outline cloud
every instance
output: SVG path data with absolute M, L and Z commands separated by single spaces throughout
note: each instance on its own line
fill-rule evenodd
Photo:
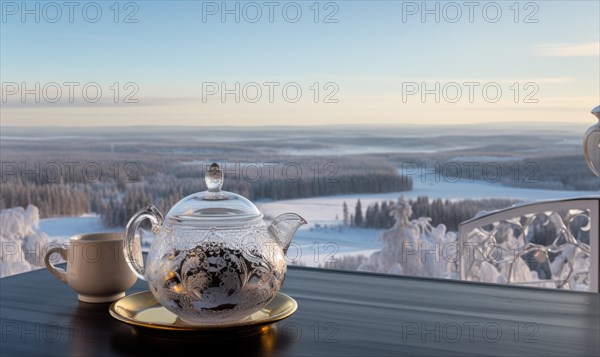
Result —
M 587 42 L 589 43 L 571 44 L 546 44 L 537 46 L 537 54 L 544 57 L 600 57 L 600 42 Z

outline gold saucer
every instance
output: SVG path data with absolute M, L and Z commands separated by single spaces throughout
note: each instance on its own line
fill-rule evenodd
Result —
M 291 316 L 297 309 L 297 304 L 295 300 L 286 294 L 278 293 L 270 303 L 255 313 L 239 321 L 217 325 L 193 325 L 187 324 L 179 320 L 177 316 L 162 306 L 155 298 L 150 291 L 144 291 L 123 297 L 110 305 L 109 312 L 116 319 L 129 324 L 154 329 L 165 330 L 188 331 L 206 331 L 243 329 L 271 324 Z

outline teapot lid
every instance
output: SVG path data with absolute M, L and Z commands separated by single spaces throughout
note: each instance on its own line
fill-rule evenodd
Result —
M 213 163 L 205 174 L 205 182 L 208 189 L 185 197 L 173 206 L 168 213 L 166 219 L 172 220 L 176 223 L 190 224 L 194 226 L 209 226 L 213 227 L 224 226 L 244 226 L 257 223 L 262 220 L 263 215 L 252 202 L 240 195 L 231 192 L 220 190 L 224 181 L 224 175 L 218 164 Z

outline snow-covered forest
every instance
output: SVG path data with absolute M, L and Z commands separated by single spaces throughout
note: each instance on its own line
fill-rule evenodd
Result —
M 518 201 L 539 200 L 597 194 L 600 183 L 589 171 L 581 155 L 580 132 L 570 127 L 553 129 L 550 125 L 538 136 L 524 136 L 521 131 L 498 127 L 491 136 L 487 125 L 483 131 L 479 128 L 423 128 L 411 127 L 263 128 L 259 129 L 219 128 L 135 128 L 135 136 L 126 128 L 99 128 L 91 132 L 75 128 L 46 130 L 34 133 L 17 128 L 4 128 L 0 144 L 2 151 L 0 206 L 2 214 L 2 241 L 27 253 L 32 242 L 65 241 L 70 235 L 98 230 L 121 230 L 133 213 L 148 203 L 154 203 L 164 212 L 186 195 L 205 189 L 202 177 L 205 163 L 220 162 L 226 176 L 224 189 L 242 194 L 256 203 L 268 220 L 283 212 L 296 212 L 311 222 L 297 233 L 294 241 L 302 255 L 289 263 L 323 267 L 335 259 L 339 266 L 358 267 L 374 252 L 384 248 L 379 236 L 397 222 L 389 215 L 401 193 L 406 196 L 413 211 L 412 219 L 429 216 L 432 228 L 444 224 L 446 232 L 456 232 L 459 223 L 474 216 L 478 212 L 506 207 Z M 3 251 L 2 271 L 15 273 L 40 266 L 38 257 Z M 446 168 L 467 167 L 493 167 L 499 175 L 490 181 L 486 170 L 464 171 L 457 175 Z M 546 142 L 557 142 L 549 151 Z
M 6 171 L 10 166 L 4 165 L 2 175 L 5 180 L 0 197 L 0 209 L 15 207 L 25 207 L 30 204 L 37 206 L 41 217 L 70 216 L 94 212 L 99 213 L 107 227 L 124 226 L 129 218 L 141 207 L 153 203 L 165 212 L 183 197 L 206 189 L 203 178 L 202 163 L 178 163 L 165 159 L 163 166 L 138 160 L 135 165 L 138 174 L 131 178 L 121 177 L 122 181 L 115 180 L 109 173 L 90 182 L 84 176 L 71 178 L 68 182 L 56 182 L 47 175 L 9 175 Z M 254 200 L 266 199 L 274 200 L 346 194 L 399 192 L 412 190 L 412 179 L 398 174 L 396 168 L 382 160 L 367 160 L 359 158 L 337 159 L 335 164 L 327 158 L 318 160 L 296 159 L 291 163 L 271 160 L 268 167 L 258 165 L 251 168 L 241 168 L 235 164 L 225 165 L 227 175 L 224 188 Z M 112 163 L 101 160 L 99 172 L 110 173 Z M 266 176 L 262 179 L 258 179 L 258 174 Z
M 511 206 L 519 201 L 508 199 L 487 199 L 452 201 L 448 199 L 444 200 L 439 198 L 431 200 L 426 196 L 419 196 L 414 200 L 409 198 L 408 203 L 412 207 L 413 217 L 430 217 L 432 225 L 444 224 L 448 230 L 457 231 L 460 223 L 474 217 L 478 212 L 485 211 L 491 211 Z M 391 214 L 396 204 L 393 200 L 378 202 L 368 205 L 365 211 L 359 198 L 350 213 L 346 202 L 344 202 L 342 215 L 344 224 L 358 227 L 371 228 L 391 228 L 395 223 L 394 216 Z
M 53 243 L 49 238 L 47 234 L 39 230 L 39 224 L 40 220 L 39 211 L 35 206 L 30 205 L 25 208 L 21 207 L 17 207 L 0 211 L 0 243 L 2 247 L 0 266 L 0 277 L 12 275 L 44 267 L 43 254 Z

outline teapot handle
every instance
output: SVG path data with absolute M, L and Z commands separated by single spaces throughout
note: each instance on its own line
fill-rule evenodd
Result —
M 592 172 L 597 176 L 600 177 L 600 163 L 599 159 L 600 155 L 600 106 L 594 108 L 591 113 L 598 118 L 598 122 L 589 128 L 586 132 L 584 136 L 583 148 L 584 150 L 584 156 L 587 163 Z
M 146 281 L 145 274 L 145 269 L 141 252 L 141 244 L 136 244 L 135 234 L 140 224 L 146 219 L 150 220 L 152 227 L 152 233 L 157 234 L 164 220 L 162 213 L 152 204 L 137 212 L 129 221 L 125 229 L 125 239 L 123 247 L 124 255 L 127 263 L 136 276 L 140 279 Z

